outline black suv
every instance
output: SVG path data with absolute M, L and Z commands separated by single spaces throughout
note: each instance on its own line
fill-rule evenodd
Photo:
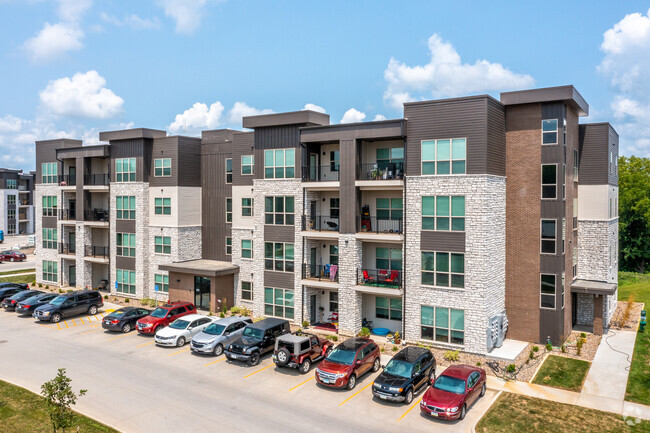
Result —
M 34 311 L 33 317 L 42 321 L 59 322 L 62 318 L 76 315 L 87 314 L 92 315 L 96 314 L 99 308 L 103 306 L 103 302 L 100 292 L 87 290 L 85 291 L 77 291 L 59 295 L 47 304 L 37 307 Z
M 409 404 L 412 402 L 414 394 L 426 388 L 430 381 L 435 379 L 436 361 L 430 350 L 424 348 L 413 346 L 409 346 L 402 350 L 393 357 L 384 368 L 383 372 L 375 379 L 372 389 L 373 395 L 378 398 L 391 401 L 402 402 Z
M 245 328 L 241 336 L 227 347 L 225 354 L 226 358 L 230 360 L 239 360 L 247 362 L 250 366 L 257 365 L 260 361 L 261 355 L 268 352 L 273 351 L 275 344 L 275 339 L 280 336 L 285 334 L 290 333 L 290 325 L 287 320 L 274 318 L 268 318 L 249 325 Z
M 10 297 L 20 292 L 28 289 L 28 284 L 12 283 L 0 283 L 0 302 L 4 301 L 5 299 Z

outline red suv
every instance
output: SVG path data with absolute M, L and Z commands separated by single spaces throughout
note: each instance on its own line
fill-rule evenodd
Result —
M 340 344 L 330 352 L 326 359 L 322 361 L 316 371 L 315 375 L 316 381 L 320 384 L 328 387 L 353 389 L 359 377 L 369 371 L 377 372 L 380 367 L 380 349 L 374 341 L 364 338 L 351 338 Z
M 190 314 L 194 314 L 197 312 L 195 307 L 192 303 L 186 302 L 176 302 L 164 305 L 155 309 L 151 314 L 140 319 L 136 323 L 136 328 L 139 333 L 154 335 L 158 330 L 167 326 L 177 318 Z

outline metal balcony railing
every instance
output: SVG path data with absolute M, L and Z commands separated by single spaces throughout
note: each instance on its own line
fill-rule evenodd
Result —
M 401 234 L 403 230 L 402 218 L 385 219 L 383 218 L 378 218 L 375 216 L 361 216 L 357 218 L 357 232 L 368 232 L 388 234 Z
M 330 181 L 340 181 L 340 164 L 328 164 L 330 165 L 314 166 L 303 166 L 302 170 L 303 176 L 303 181 L 307 182 Z
M 338 266 L 329 264 L 323 265 L 315 265 L 307 263 L 303 263 L 302 270 L 302 279 L 308 279 L 322 281 L 338 282 Z
M 303 215 L 302 220 L 302 229 L 305 231 L 330 231 L 339 232 L 339 217 L 325 216 L 319 215 L 315 216 L 309 215 Z
M 60 209 L 59 212 L 59 220 L 76 220 L 76 211 L 73 209 Z
M 74 244 L 63 243 L 59 243 L 59 253 L 64 254 L 69 254 L 73 255 L 76 254 L 76 249 Z
M 59 175 L 59 185 L 62 186 L 75 186 L 76 184 L 76 175 Z
M 95 209 L 93 210 L 88 210 L 84 212 L 84 221 L 99 222 L 109 222 L 109 210 L 105 209 Z
M 402 289 L 402 271 L 394 270 L 385 270 L 367 269 L 363 268 L 361 269 L 357 269 L 357 285 L 366 285 L 376 287 L 391 288 Z
M 95 186 L 105 186 L 109 185 L 110 179 L 110 175 L 107 173 L 101 173 L 97 174 L 89 174 L 84 176 L 84 185 Z
M 373 163 L 359 164 L 358 166 L 357 179 L 362 180 L 401 180 L 404 176 L 404 166 L 403 162 L 393 162 L 389 163 Z
M 105 258 L 109 257 L 109 246 L 89 246 L 85 246 L 84 254 L 86 257 Z

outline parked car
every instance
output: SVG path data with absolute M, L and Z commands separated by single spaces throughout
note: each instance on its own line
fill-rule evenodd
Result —
M 8 298 L 22 291 L 28 290 L 28 285 L 20 283 L 0 283 L 0 302 L 3 302 L 5 298 Z
M 86 314 L 93 315 L 97 313 L 99 308 L 103 307 L 103 300 L 99 292 L 90 290 L 75 291 L 60 295 L 55 298 L 47 304 L 39 306 L 34 310 L 33 317 L 42 321 L 50 321 L 54 323 L 58 322 L 63 318 L 77 315 Z
M 449 367 L 442 373 L 438 377 L 424 395 L 420 403 L 421 413 L 435 417 L 452 420 L 464 418 L 468 407 L 486 393 L 486 373 L 484 369 L 467 365 L 454 365 Z
M 136 323 L 139 319 L 149 315 L 152 311 L 143 308 L 131 307 L 123 307 L 116 310 L 103 318 L 102 323 L 102 328 L 112 331 L 117 331 L 127 333 L 134 329 Z
M 364 338 L 351 338 L 335 347 L 329 355 L 320 364 L 316 371 L 315 376 L 317 383 L 328 387 L 353 389 L 356 385 L 357 380 L 365 373 L 371 371 L 375 372 L 379 370 L 380 366 L 380 349 L 373 340 Z
M 31 297 L 24 300 L 18 303 L 15 309 L 16 313 L 20 315 L 32 315 L 35 309 L 40 306 L 48 303 L 58 296 L 58 294 L 52 293 L 42 293 L 42 294 Z
M 305 374 L 309 372 L 312 364 L 321 360 L 331 353 L 333 346 L 332 342 L 324 338 L 320 338 L 315 335 L 303 332 L 288 334 L 276 338 L 273 359 L 275 363 L 278 367 L 285 367 L 298 368 L 301 374 Z
M 1 252 L 0 253 L 0 261 L 8 261 L 12 262 L 19 261 L 23 261 L 26 259 L 26 255 L 18 251 L 12 250 L 6 250 Z
M 193 337 L 190 345 L 192 352 L 203 354 L 211 354 L 215 356 L 219 356 L 223 354 L 224 348 L 239 338 L 247 325 L 253 323 L 251 319 L 247 317 L 235 316 L 225 318 L 221 319 L 209 325 L 201 332 Z
M 192 303 L 186 302 L 175 302 L 156 308 L 151 314 L 140 319 L 136 323 L 136 328 L 139 333 L 153 335 L 159 330 L 170 324 L 175 320 L 180 317 L 191 314 L 196 314 L 196 308 Z
M 241 336 L 227 347 L 225 354 L 226 358 L 230 360 L 238 360 L 247 362 L 250 366 L 259 364 L 262 355 L 274 349 L 276 338 L 290 332 L 290 325 L 288 321 L 284 319 L 272 318 L 265 319 L 247 326 Z
M 36 290 L 23 290 L 3 300 L 1 305 L 7 310 L 15 310 L 18 303 L 33 296 L 43 293 L 42 291 Z
M 157 345 L 181 347 L 194 336 L 203 331 L 207 326 L 215 321 L 215 318 L 197 314 L 189 314 L 177 319 L 168 326 L 158 331 L 155 335 L 154 340 Z
M 372 389 L 373 395 L 380 399 L 408 404 L 412 402 L 414 394 L 424 389 L 435 379 L 436 363 L 434 356 L 430 350 L 424 348 L 413 346 L 409 346 L 399 352 L 387 363 L 382 372 L 374 381 Z

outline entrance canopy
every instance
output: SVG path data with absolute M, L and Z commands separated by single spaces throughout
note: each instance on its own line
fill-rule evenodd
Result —
M 239 266 L 234 265 L 230 262 L 204 259 L 197 259 L 195 260 L 191 260 L 161 265 L 158 266 L 160 270 L 178 273 L 197 275 L 198 276 L 213 277 L 237 274 L 239 271 Z
M 617 288 L 617 284 L 613 283 L 608 283 L 600 281 L 586 280 L 579 279 L 574 281 L 571 285 L 571 292 L 574 293 L 590 294 L 595 295 L 614 295 Z

